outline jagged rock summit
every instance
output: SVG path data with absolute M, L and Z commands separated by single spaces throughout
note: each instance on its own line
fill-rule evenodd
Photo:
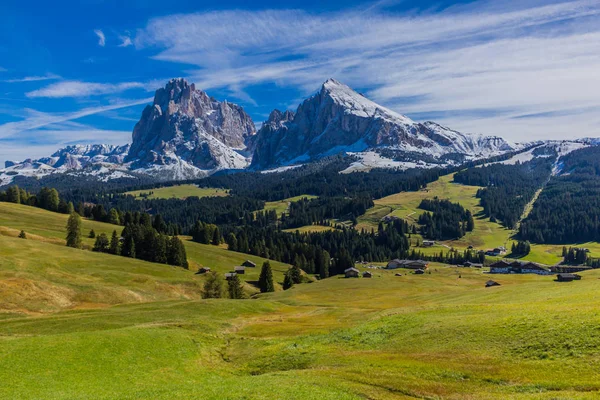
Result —
M 249 158 L 242 154 L 248 138 L 255 134 L 255 127 L 251 118 L 240 106 L 225 101 L 219 102 L 183 79 L 172 79 L 165 87 L 156 91 L 153 104 L 146 107 L 139 122 L 134 126 L 131 148 L 126 161 L 132 163 L 130 168 L 150 171 L 155 175 L 165 175 L 165 178 L 178 179 L 204 176 L 221 169 L 243 169 L 249 164 Z
M 78 176 L 94 176 L 102 180 L 141 176 L 147 176 L 160 180 L 179 180 L 200 178 L 222 170 L 240 170 L 250 166 L 255 170 L 265 170 L 310 162 L 331 155 L 349 153 L 359 158 L 347 171 L 366 170 L 375 167 L 424 167 L 461 164 L 465 161 L 488 157 L 517 149 L 500 138 L 463 134 L 432 122 L 418 123 L 405 116 L 379 105 L 334 79 L 327 80 L 316 94 L 305 100 L 295 112 L 274 110 L 257 133 L 251 118 L 241 106 L 225 101 L 216 100 L 183 79 L 173 79 L 156 91 L 152 104 L 145 107 L 133 130 L 131 145 L 119 146 L 104 145 L 68 146 L 49 157 L 21 162 L 7 162 L 5 170 L 0 170 L 0 185 L 9 184 L 16 176 L 37 177 L 55 173 L 65 173 Z
M 417 123 L 407 117 L 379 105 L 334 79 L 329 79 L 322 86 L 318 93 L 304 101 L 295 112 L 282 112 L 275 110 L 259 131 L 254 141 L 255 151 L 252 166 L 259 169 L 310 161 L 326 156 L 346 152 L 360 152 L 385 148 L 395 151 L 398 156 L 402 153 L 412 154 L 417 153 L 437 159 L 452 154 L 479 158 L 513 150 L 507 142 L 497 137 L 486 137 L 479 135 L 466 135 L 431 122 Z

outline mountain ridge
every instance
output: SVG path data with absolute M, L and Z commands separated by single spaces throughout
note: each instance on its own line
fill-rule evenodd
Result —
M 268 170 L 315 161 L 327 156 L 339 154 L 351 154 L 363 159 L 364 170 L 379 166 L 402 168 L 453 165 L 514 151 L 520 148 L 499 137 L 462 133 L 431 121 L 418 122 L 376 103 L 335 79 L 328 79 L 315 94 L 303 101 L 295 110 L 273 110 L 257 132 L 252 119 L 241 106 L 227 101 L 220 101 L 181 78 L 172 79 L 156 91 L 152 104 L 145 107 L 132 132 L 132 143 L 123 146 L 105 145 L 73 145 L 59 150 L 49 157 L 19 162 L 9 161 L 0 173 L 0 185 L 8 184 L 18 175 L 37 177 L 55 173 L 79 173 L 98 176 L 100 180 L 127 176 L 131 173 L 147 175 L 159 180 L 181 180 L 201 178 L 223 170 Z M 364 156 L 376 153 L 377 157 Z

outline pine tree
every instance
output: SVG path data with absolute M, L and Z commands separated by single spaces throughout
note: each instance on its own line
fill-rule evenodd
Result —
M 167 252 L 168 264 L 182 267 L 186 269 L 189 269 L 185 247 L 181 241 L 177 236 L 173 236 L 169 241 Z
M 217 272 L 213 271 L 207 275 L 206 282 L 205 280 L 202 296 L 204 299 L 215 298 L 223 298 L 223 281 L 221 277 Z
M 214 231 L 213 232 L 212 244 L 215 245 L 219 245 L 220 243 L 221 237 L 220 232 L 218 227 L 215 227 Z
M 244 295 L 242 285 L 240 280 L 237 274 L 227 280 L 229 298 L 232 299 L 240 299 L 244 297 Z
M 117 210 L 113 208 L 112 208 L 109 213 L 108 217 L 108 221 L 110 224 L 119 225 L 121 224 L 120 218 Z
M 274 286 L 271 266 L 269 261 L 265 261 L 262 266 L 258 282 L 261 293 L 271 292 L 275 292 Z
M 26 239 L 26 237 L 27 239 L 26 234 L 24 230 L 21 230 L 20 234 L 17 236 L 22 239 Z
M 19 188 L 15 185 L 8 188 L 6 192 L 7 197 L 7 201 L 10 202 L 19 204 L 21 203 L 20 192 Z
M 81 248 L 82 244 L 81 231 L 82 224 L 81 217 L 76 213 L 72 213 L 69 217 L 67 224 L 67 229 L 66 246 L 76 248 Z
M 107 236 L 103 233 L 101 233 L 96 239 L 93 249 L 93 251 L 98 252 L 108 252 L 109 248 L 109 241 Z
M 69 215 L 75 212 L 75 210 L 74 206 L 72 202 L 69 202 L 67 205 L 67 207 L 66 214 L 70 214 Z
M 331 261 L 329 253 L 326 251 L 322 251 L 320 257 L 321 261 L 320 262 L 320 266 L 319 275 L 321 279 L 328 278 L 329 276 L 329 266 Z
M 112 234 L 112 235 L 109 248 L 109 253 L 116 255 L 120 255 L 119 240 L 116 230 L 114 230 Z
M 90 238 L 96 238 L 96 235 L 94 230 L 92 229 L 91 229 L 88 236 Z
M 294 284 L 294 283 L 289 270 L 285 273 L 285 275 L 283 283 L 283 289 L 286 290 L 290 289 Z

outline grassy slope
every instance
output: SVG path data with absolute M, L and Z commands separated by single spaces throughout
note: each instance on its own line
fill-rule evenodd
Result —
M 364 215 L 359 218 L 357 229 L 376 229 L 379 221 L 387 215 L 396 216 L 414 223 L 423 210 L 418 209 L 421 200 L 436 197 L 457 202 L 472 212 L 475 217 L 475 229 L 458 240 L 443 242 L 443 245 L 420 249 L 426 254 L 438 253 L 447 250 L 447 246 L 463 250 L 470 246 L 483 250 L 500 246 L 505 246 L 510 249 L 513 242 L 511 237 L 514 232 L 509 230 L 481 215 L 483 209 L 479 204 L 479 200 L 475 197 L 478 187 L 461 185 L 452 182 L 452 175 L 447 175 L 428 185 L 427 189 L 416 192 L 404 192 L 392 195 L 375 201 L 375 206 Z M 531 253 L 524 259 L 549 265 L 553 265 L 561 261 L 562 246 L 544 245 L 533 245 Z M 572 244 L 572 246 L 589 248 L 593 257 L 600 257 L 600 243 L 585 243 L 583 244 Z
M 31 207 L 0 202 L 0 289 L 4 290 L 0 300 L 0 310 L 11 310 L 15 312 L 44 312 L 70 308 L 104 306 L 114 304 L 178 298 L 199 298 L 203 277 L 193 275 L 197 266 L 206 266 L 222 273 L 228 272 L 248 259 L 256 262 L 257 268 L 247 270 L 247 274 L 241 276 L 242 280 L 254 283 L 258 278 L 264 258 L 229 251 L 221 247 L 200 244 L 184 240 L 191 267 L 190 271 L 161 264 L 155 264 L 127 258 L 67 248 L 64 241 L 66 223 L 68 216 Z M 91 249 L 95 239 L 86 238 L 91 228 L 98 234 L 103 233 L 110 235 L 115 228 L 119 234 L 123 227 L 87 220 L 83 220 L 84 245 Z M 282 284 L 284 273 L 289 266 L 279 262 L 271 261 L 275 281 Z M 16 238 L 22 228 L 27 232 L 28 240 Z M 252 285 L 246 285 L 247 293 L 254 293 L 258 290 Z
M 289 203 L 298 201 L 305 198 L 308 199 L 312 199 L 317 198 L 317 196 L 309 195 L 300 195 L 293 197 L 289 198 L 278 201 L 270 202 L 266 202 L 265 205 L 264 210 L 268 211 L 272 210 L 276 210 L 279 217 L 286 212 L 289 206 Z
M 113 307 L 108 309 L 65 312 L 48 316 L 0 320 L 0 398 L 110 398 L 299 399 L 394 399 L 417 398 L 483 399 L 592 399 L 600 395 L 600 336 L 598 332 L 600 299 L 597 290 L 599 271 L 584 273 L 584 280 L 567 284 L 554 283 L 551 277 L 529 276 L 494 276 L 503 286 L 487 289 L 482 286 L 489 277 L 476 270 L 432 266 L 432 275 L 393 277 L 394 272 L 376 271 L 374 279 L 329 279 L 269 295 L 259 300 L 175 301 Z
M 228 196 L 229 194 L 227 190 L 216 188 L 200 188 L 195 185 L 187 184 L 189 185 L 179 185 L 168 187 L 153 189 L 126 192 L 126 194 L 131 195 L 137 198 L 142 194 L 152 192 L 154 193 L 146 198 L 150 199 L 164 199 L 175 198 L 184 199 L 188 197 L 219 197 Z
M 40 241 L 0 236 L 0 313 L 43 313 L 75 308 L 93 308 L 125 303 L 133 303 L 172 299 L 194 299 L 201 297 L 201 280 L 189 271 L 179 268 L 145 262 L 138 260 L 74 249 Z

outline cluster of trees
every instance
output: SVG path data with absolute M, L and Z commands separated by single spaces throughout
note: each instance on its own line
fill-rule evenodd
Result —
M 288 213 L 283 215 L 281 219 L 281 226 L 285 229 L 291 229 L 316 223 L 323 225 L 327 225 L 326 220 L 334 218 L 356 222 L 357 217 L 364 214 L 367 209 L 374 206 L 373 201 L 369 195 L 365 194 L 353 198 L 339 197 L 323 197 L 315 199 L 302 199 L 296 202 L 292 202 L 288 209 Z
M 416 260 L 422 260 L 434 262 L 444 263 L 452 265 L 460 265 L 469 262 L 483 264 L 485 261 L 485 253 L 481 251 L 467 250 L 461 252 L 455 249 L 450 249 L 446 252 L 440 250 L 440 253 L 430 254 L 425 254 L 413 248 L 407 257 L 407 259 Z
M 537 191 L 550 177 L 555 158 L 547 157 L 533 160 L 522 164 L 518 163 L 514 165 L 493 164 L 477 168 L 466 169 L 455 174 L 454 181 L 460 183 L 473 186 L 483 186 L 483 189 L 478 190 L 477 195 L 484 210 L 484 214 L 494 222 L 499 222 L 509 229 L 514 229 L 519 221 L 527 204 L 533 199 Z
M 531 246 L 529 242 L 527 241 L 518 241 L 517 245 L 513 242 L 511 249 L 511 254 L 514 256 L 525 256 L 529 254 L 531 250 Z
M 232 227 L 226 235 L 226 241 L 230 250 L 251 254 L 280 261 L 294 265 L 309 273 L 316 273 L 323 277 L 342 273 L 346 269 L 354 265 L 355 260 L 384 261 L 394 258 L 405 258 L 409 251 L 409 244 L 406 234 L 409 228 L 406 222 L 399 220 L 387 225 L 380 224 L 378 231 L 369 233 L 346 228 L 324 232 L 301 233 L 297 232 L 293 233 L 284 232 L 275 226 L 261 227 L 252 226 L 238 227 Z
M 119 252 L 122 256 L 140 259 L 152 262 L 166 264 L 188 268 L 188 264 L 185 247 L 181 240 L 176 236 L 171 237 L 158 231 L 150 224 L 151 218 L 142 218 L 138 224 L 134 222 L 126 224 L 121 234 L 122 241 Z
M 56 189 L 43 187 L 37 194 L 31 193 L 24 189 L 20 188 L 16 185 L 7 187 L 6 191 L 0 191 L 0 201 L 26 205 L 40 208 L 55 212 L 70 214 L 74 211 L 73 203 L 69 202 L 69 203 L 60 198 L 58 191 Z
M 522 222 L 519 233 L 521 237 L 535 243 L 557 244 L 580 243 L 591 241 L 600 241 L 600 147 L 591 147 L 572 152 L 561 158 L 563 175 L 553 176 L 540 195 L 527 219 Z
M 110 241 L 106 234 L 102 233 L 98 236 L 96 236 L 96 240 L 92 251 L 108 253 L 115 255 L 121 255 L 121 249 L 120 238 L 117 233 L 115 229 L 112 234 Z
M 465 210 L 459 203 L 453 203 L 448 200 L 442 200 L 436 198 L 432 199 L 424 199 L 420 204 L 419 208 L 427 211 L 419 216 L 418 223 L 422 225 L 421 232 L 423 236 L 429 239 L 442 240 L 446 240 L 460 238 L 464 236 L 466 232 L 471 232 L 474 228 L 474 220 L 470 210 Z
M 198 243 L 207 244 L 219 245 L 222 240 L 221 234 L 218 225 L 204 223 L 198 220 L 190 232 L 191 237 L 192 235 L 192 240 Z
M 562 251 L 562 255 L 564 259 L 564 264 L 575 265 L 583 265 L 588 263 L 588 258 L 589 252 L 585 249 L 581 248 L 563 247 Z
M 203 288 L 202 297 L 206 299 L 219 298 L 242 299 L 246 297 L 243 288 L 242 282 L 236 274 L 226 279 L 226 284 L 221 275 L 215 271 L 208 273 Z

